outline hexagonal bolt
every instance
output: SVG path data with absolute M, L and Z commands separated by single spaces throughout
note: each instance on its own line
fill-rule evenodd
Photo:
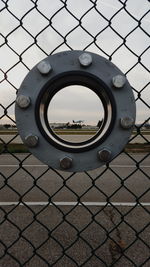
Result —
M 110 160 L 111 158 L 112 153 L 111 152 L 109 149 L 105 148 L 104 148 L 98 152 L 98 157 L 101 161 L 106 162 Z
M 49 64 L 50 63 L 44 60 L 40 62 L 37 66 L 37 68 L 41 74 L 45 75 L 49 73 L 52 69 L 51 65 Z
M 27 96 L 23 95 L 19 95 L 16 99 L 16 102 L 19 107 L 23 109 L 24 109 L 28 108 L 31 102 L 30 98 Z
M 92 63 L 92 58 L 91 54 L 87 53 L 84 53 L 79 56 L 79 60 L 80 64 L 84 67 L 87 67 L 91 65 Z
M 31 134 L 29 134 L 29 135 L 25 137 L 25 144 L 29 147 L 36 147 L 38 143 L 39 139 L 38 136 Z
M 73 160 L 72 159 L 72 158 L 65 156 L 67 157 L 63 157 L 65 158 L 60 159 L 60 167 L 63 169 L 67 169 L 71 168 Z
M 123 129 L 127 129 L 131 128 L 134 124 L 134 119 L 131 117 L 127 117 L 129 116 L 125 117 L 124 117 L 120 119 L 120 124 Z
M 125 85 L 126 81 L 126 77 L 122 75 L 117 75 L 112 78 L 112 82 L 113 86 L 117 88 L 121 88 Z

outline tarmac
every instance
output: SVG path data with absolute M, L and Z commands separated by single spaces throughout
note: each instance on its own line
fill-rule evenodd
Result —
M 0 234 L 2 242 L 0 252 L 1 259 L 0 262 L 0 267 L 16 267 L 21 266 L 38 267 L 53 266 L 60 267 L 64 266 L 66 267 L 83 266 L 87 267 L 116 266 L 120 267 L 137 266 L 150 267 L 150 245 L 149 216 L 150 208 L 141 206 L 129 207 L 90 207 L 78 206 L 74 207 L 68 206 L 61 207 L 53 206 L 48 206 L 44 207 L 40 206 L 16 206 L 2 207 L 0 219 L 1 223 L 0 230 Z
M 130 157 L 122 154 L 111 162 L 109 170 L 105 171 L 105 166 L 99 169 L 84 173 L 75 174 L 69 178 L 70 174 L 63 172 L 56 172 L 49 169 L 33 156 L 27 157 L 27 154 L 1 155 L 0 160 L 0 203 L 0 267 L 18 267 L 16 266 L 41 267 L 47 266 L 66 267 L 82 266 L 89 267 L 114 266 L 118 267 L 139 266 L 150 267 L 150 210 L 149 179 L 150 169 L 149 158 L 143 153 L 130 154 Z M 140 169 L 137 169 L 136 163 L 140 162 Z M 21 170 L 19 167 L 19 162 L 23 161 Z M 92 185 L 95 180 L 95 186 Z M 80 199 L 76 198 L 80 195 Z

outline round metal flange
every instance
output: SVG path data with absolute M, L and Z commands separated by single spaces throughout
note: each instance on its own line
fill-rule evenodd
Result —
M 116 66 L 106 59 L 94 53 L 79 51 L 62 52 L 49 56 L 36 65 L 28 74 L 22 83 L 17 95 L 15 111 L 17 127 L 20 135 L 23 141 L 29 148 L 32 153 L 45 164 L 49 165 L 53 168 L 72 172 L 77 171 L 77 172 L 94 169 L 99 167 L 113 159 L 119 153 L 120 153 L 128 141 L 131 134 L 133 125 L 135 120 L 135 103 L 133 93 L 130 85 L 125 76 Z M 49 124 L 47 116 L 47 112 L 49 104 L 53 97 L 62 89 L 70 85 L 80 85 L 85 86 L 94 91 L 101 101 L 105 112 L 102 125 L 95 135 L 88 140 L 79 143 L 75 143 L 63 140 L 59 136 L 54 133 Z

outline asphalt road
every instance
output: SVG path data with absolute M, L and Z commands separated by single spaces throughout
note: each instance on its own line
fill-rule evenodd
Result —
M 45 207 L 37 206 L 17 206 L 3 207 L 3 211 L 7 214 L 7 219 L 3 220 L 3 215 L 0 214 L 1 225 L 0 226 L 0 238 L 5 246 L 1 244 L 0 255 L 0 267 L 17 267 L 21 266 L 34 267 L 46 267 L 50 266 L 59 267 L 74 267 L 78 266 L 93 267 L 102 267 L 109 266 L 122 267 L 120 266 L 129 267 L 138 266 L 149 267 L 150 263 L 149 252 L 150 240 L 148 224 L 149 224 L 149 206 L 145 210 L 141 207 L 119 207 L 116 209 L 112 207 L 105 207 L 105 211 L 102 207 L 88 207 L 88 209 L 79 206 L 74 208 L 65 206 L 63 207 L 49 206 Z
M 150 184 L 148 177 L 150 173 L 150 163 L 146 154 L 130 154 L 130 157 L 123 154 L 114 159 L 110 165 L 109 169 L 105 171 L 105 166 L 87 173 L 80 173 L 72 175 L 64 172 L 57 172 L 50 170 L 40 162 L 33 156 L 26 158 L 28 154 L 17 154 L 13 155 L 7 154 L 0 155 L 0 256 L 0 267 L 16 267 L 20 266 L 37 267 L 55 266 L 56 267 L 73 267 L 77 266 L 94 267 L 114 266 L 116 267 L 125 266 L 127 267 L 138 266 L 150 267 L 150 261 L 149 257 L 150 237 L 149 225 L 150 215 L 150 207 L 147 205 L 150 200 L 150 195 L 148 192 Z M 77 195 L 80 195 L 80 201 L 86 201 L 92 203 L 98 202 L 100 204 L 76 206 L 68 205 L 71 201 L 77 201 Z M 111 202 L 127 203 L 123 206 L 103 206 L 102 202 L 108 201 L 107 196 Z M 50 195 L 53 202 L 61 201 L 63 205 L 43 205 L 43 202 L 48 201 Z M 18 202 L 20 196 L 22 196 L 23 205 L 13 205 L 13 202 Z M 139 197 L 140 206 L 134 204 L 136 197 Z M 135 162 L 140 162 L 138 171 Z M 92 186 L 94 181 L 97 187 Z M 19 168 L 19 161 L 22 167 L 23 168 Z M 124 180 L 124 188 L 122 184 Z
M 136 198 L 140 198 L 140 202 L 150 202 L 150 192 L 147 192 L 150 186 L 150 181 L 148 177 L 150 174 L 150 165 L 149 158 L 143 159 L 147 154 L 140 153 L 131 155 L 135 158 L 132 160 L 124 154 L 119 156 L 111 162 L 109 170 L 105 166 L 87 173 L 77 173 L 73 175 L 69 173 L 60 171 L 59 172 L 49 169 L 34 157 L 32 156 L 23 161 L 22 168 L 19 168 L 19 163 L 18 158 L 21 162 L 28 154 L 17 154 L 17 159 L 9 154 L 1 155 L 0 160 L 0 185 L 1 187 L 0 202 L 13 202 L 18 201 L 19 195 L 23 196 L 23 200 L 29 202 L 45 202 L 49 200 L 49 195 L 52 196 L 52 201 L 57 202 L 77 202 L 77 196 L 80 196 L 80 201 L 85 202 L 106 202 L 108 196 L 112 202 L 135 202 Z M 134 159 L 138 162 L 141 162 L 138 170 L 137 168 Z M 7 178 L 7 185 L 3 187 L 5 182 L 5 178 Z M 17 191 L 15 192 L 11 189 L 13 188 Z
M 87 136 L 83 135 L 61 135 L 61 136 L 64 140 L 71 141 L 72 141 L 72 138 L 74 142 L 81 142 L 89 139 L 93 136 L 91 135 L 85 135 Z M 1 139 L 5 142 L 6 142 L 6 143 L 11 141 L 11 143 L 22 143 L 22 141 L 19 135 L 15 137 L 15 135 L 0 135 L 0 139 Z M 150 142 L 150 135 L 148 135 L 144 134 L 145 139 L 141 136 L 140 135 L 134 138 L 130 143 L 141 143 Z M 0 144 L 1 143 L 3 142 L 0 140 Z

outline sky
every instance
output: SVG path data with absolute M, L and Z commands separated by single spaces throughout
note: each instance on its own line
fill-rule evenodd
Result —
M 135 99 L 141 91 L 141 98 L 136 101 L 137 109 L 136 123 L 143 123 L 150 115 L 149 109 L 150 101 L 150 46 L 149 38 L 150 30 L 150 1 L 146 0 L 96 0 L 66 0 L 20 0 L 0 0 L 0 83 L 0 124 L 7 123 L 11 123 L 15 121 L 14 110 L 14 103 L 16 96 L 16 90 L 18 90 L 22 81 L 30 69 L 49 54 L 72 49 L 85 50 L 96 53 L 108 59 L 111 55 L 112 61 L 126 74 L 129 81 L 134 90 Z M 63 90 L 56 99 L 57 103 L 53 101 L 53 112 L 56 121 L 65 120 L 83 120 L 88 124 L 97 121 L 98 108 L 96 108 L 96 100 L 92 99 L 90 93 L 83 93 L 83 88 L 78 87 L 74 96 L 74 101 L 79 105 L 69 105 L 68 99 L 64 95 Z M 4 115 L 4 107 L 7 107 L 8 114 L 9 118 Z M 141 65 L 138 61 L 138 56 L 141 56 Z M 79 100 L 83 94 L 84 103 Z M 126 4 L 126 11 L 122 9 L 125 2 Z M 139 28 L 138 25 L 138 20 L 142 21 Z M 124 45 L 122 37 L 127 39 Z M 63 43 L 65 36 L 67 45 Z M 64 7 L 65 2 L 67 5 L 67 11 Z M 79 26 L 79 20 L 81 21 L 82 27 Z M 108 25 L 111 18 L 111 27 Z M 5 7 L 7 1 L 8 11 Z M 96 8 L 92 8 L 95 2 Z M 20 19 L 23 23 L 20 27 Z M 92 42 L 95 37 L 95 43 Z M 7 38 L 7 44 L 4 42 Z M 102 115 L 103 110 L 100 107 Z M 34 7 L 36 2 L 37 8 Z M 22 62 L 19 61 L 21 56 Z M 115 31 L 119 34 L 118 36 Z
M 48 117 L 49 123 L 58 123 L 56 122 L 65 123 L 72 123 L 74 119 L 74 121 L 83 120 L 82 124 L 97 126 L 98 122 L 104 119 L 104 112 L 103 105 L 100 99 L 96 94 L 95 92 L 88 88 L 83 86 L 72 85 L 64 88 L 55 95 L 52 99 L 49 105 L 48 112 Z M 70 99 L 67 102 L 66 99 Z

